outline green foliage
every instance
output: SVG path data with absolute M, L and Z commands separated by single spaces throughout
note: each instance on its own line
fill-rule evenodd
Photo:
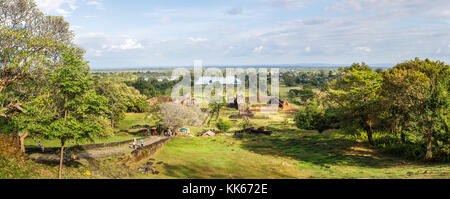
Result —
M 448 123 L 450 102 L 448 94 L 450 87 L 449 72 L 450 66 L 440 61 L 421 60 L 417 58 L 416 59 L 399 64 L 392 69 L 385 72 L 385 85 L 384 83 L 385 92 L 383 96 L 388 108 L 387 111 L 395 118 L 392 126 L 396 129 L 404 126 L 408 129 L 423 135 L 423 139 L 427 145 L 427 150 L 426 159 L 433 159 L 433 154 L 437 156 L 435 159 L 450 159 L 449 147 L 450 143 L 449 127 Z
M 327 116 L 324 111 L 314 103 L 311 104 L 307 105 L 304 110 L 299 112 L 295 117 L 294 120 L 296 124 L 296 125 L 299 129 L 310 130 L 317 130 L 320 132 L 322 132 L 326 130 L 331 128 L 331 120 L 328 119 Z
M 220 116 L 220 114 L 222 110 L 227 104 L 225 98 L 224 99 L 223 97 L 222 102 L 217 102 L 220 100 L 213 100 L 213 101 L 209 103 L 208 107 L 210 111 L 210 118 L 209 123 L 215 114 L 216 116 L 216 121 Z
M 287 86 L 290 87 L 301 85 L 303 85 L 303 88 L 306 89 L 321 88 L 325 87 L 327 82 L 331 80 L 336 78 L 336 77 L 331 70 L 328 75 L 326 75 L 324 70 L 322 70 L 317 73 L 318 72 L 300 72 L 296 73 L 291 71 L 283 73 L 281 77 L 282 82 Z
M 220 118 L 216 124 L 216 126 L 219 130 L 224 132 L 228 132 L 232 126 L 232 125 L 231 121 L 230 121 L 226 119 Z
M 289 96 L 291 99 L 300 98 L 301 102 L 306 102 L 310 100 L 314 99 L 315 95 L 315 94 L 312 89 L 305 89 L 301 90 L 295 89 L 291 89 L 289 92 Z
M 366 130 L 369 137 L 369 141 L 373 146 L 372 133 L 372 129 L 377 121 L 379 100 L 380 100 L 380 95 L 383 79 L 382 75 L 374 71 L 364 63 L 360 64 L 353 64 L 352 66 L 340 69 L 339 71 L 343 76 L 329 83 L 327 92 L 329 104 L 339 110 L 340 114 L 339 114 L 341 126 L 353 126 L 358 129 L 359 128 Z
M 151 98 L 161 96 L 166 94 L 168 90 L 172 88 L 174 86 L 179 82 L 178 80 L 174 81 L 162 80 L 164 81 L 159 81 L 155 78 L 148 78 L 148 80 L 147 80 L 143 78 L 140 78 L 133 82 L 127 82 L 128 85 L 132 86 L 138 90 L 144 95 L 148 97 L 146 98 Z
M 50 74 L 48 78 L 52 89 L 48 93 L 38 97 L 37 102 L 31 104 L 39 110 L 40 115 L 46 115 L 46 117 L 38 122 L 35 129 L 49 139 L 54 138 L 61 140 L 62 146 L 67 141 L 72 140 L 79 141 L 87 139 L 91 139 L 95 136 L 106 136 L 106 126 L 102 118 L 108 111 L 106 104 L 107 100 L 105 97 L 97 95 L 92 88 L 92 77 L 87 62 L 83 61 L 82 55 L 78 53 L 75 49 L 68 49 L 64 51 L 62 59 L 62 65 L 56 69 L 54 73 Z
M 140 94 L 139 91 L 132 87 L 128 86 L 124 83 L 116 82 L 106 79 L 102 79 L 97 80 L 95 85 L 95 89 L 99 95 L 105 96 L 108 101 L 107 105 L 109 110 L 108 117 L 111 121 L 113 128 L 115 123 L 125 118 L 125 112 L 135 112 L 139 113 L 146 112 L 148 109 L 149 105 L 146 99 L 146 97 Z
M 241 123 L 240 124 L 241 128 L 245 129 L 249 128 L 253 126 L 253 124 L 249 118 L 247 117 L 243 117 L 243 119 Z

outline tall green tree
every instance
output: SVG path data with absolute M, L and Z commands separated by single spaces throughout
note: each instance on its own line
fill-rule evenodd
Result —
M 446 153 L 446 156 L 450 155 L 450 148 L 447 146 L 450 144 L 449 123 L 450 102 L 449 98 L 450 82 L 450 66 L 441 61 L 421 60 L 417 57 L 416 59 L 399 64 L 385 73 L 386 78 L 385 83 L 385 87 L 386 93 L 384 97 L 389 100 L 391 106 L 401 118 L 401 120 L 414 123 L 414 129 L 421 132 L 426 143 L 426 159 L 433 159 L 433 146 L 438 149 L 437 151 Z
M 33 0 L 5 0 L 0 2 L 0 67 L 0 92 L 3 92 L 8 86 L 41 73 L 43 69 L 49 68 L 53 67 L 60 57 L 60 47 L 65 45 L 72 46 L 73 33 L 70 29 L 68 24 L 62 17 L 46 16 L 39 10 Z
M 128 86 L 124 83 L 116 82 L 109 80 L 104 79 L 100 79 L 95 83 L 95 88 L 98 94 L 105 96 L 108 100 L 108 105 L 109 111 L 108 116 L 111 121 L 111 127 L 114 128 L 116 123 L 124 118 L 127 111 L 140 112 L 145 112 L 149 110 L 149 105 L 144 95 L 141 95 L 139 91 L 132 87 Z
M 92 86 L 93 81 L 88 64 L 83 60 L 82 53 L 76 49 L 70 48 L 63 52 L 62 61 L 62 65 L 55 70 L 48 78 L 51 86 L 51 103 L 49 109 L 55 117 L 50 120 L 44 133 L 47 138 L 59 139 L 61 144 L 59 178 L 62 178 L 62 171 L 64 155 L 64 148 L 66 143 L 72 140 L 77 141 L 91 139 L 97 136 L 107 136 L 105 129 L 107 125 L 102 120 L 108 111 L 106 106 L 107 100 L 104 96 L 97 95 Z
M 0 2 L 0 94 L 5 97 L 7 91 L 8 99 L 3 102 L 0 108 L 0 113 L 11 112 L 14 108 L 27 103 L 35 95 L 34 91 L 39 90 L 36 86 L 29 86 L 45 83 L 45 75 L 56 67 L 61 57 L 61 48 L 65 46 L 72 46 L 73 34 L 69 27 L 69 25 L 62 17 L 46 16 L 39 10 L 33 0 L 4 0 Z M 29 136 L 29 133 L 19 133 L 17 135 L 21 141 Z M 14 119 L 5 114 L 0 114 L 4 121 Z M 23 142 L 20 142 L 22 150 L 24 151 Z M 14 86 L 13 90 L 10 86 Z
M 329 83 L 327 93 L 329 101 L 340 109 L 340 120 L 343 125 L 348 125 L 363 129 L 366 131 L 370 145 L 374 145 L 373 136 L 373 127 L 377 119 L 378 103 L 380 99 L 380 93 L 383 80 L 382 75 L 373 71 L 369 66 L 364 63 L 360 64 L 353 64 L 352 66 L 340 69 L 341 77 Z
M 406 142 L 405 128 L 411 125 L 414 107 L 418 105 L 419 102 L 423 101 L 425 96 L 421 92 L 425 90 L 429 85 L 427 76 L 423 73 L 417 70 L 411 70 L 406 67 L 407 63 L 402 63 L 389 70 L 384 73 L 384 81 L 382 91 L 382 108 L 386 110 L 388 117 L 386 118 L 391 127 L 391 132 L 396 135 L 400 133 L 401 141 Z

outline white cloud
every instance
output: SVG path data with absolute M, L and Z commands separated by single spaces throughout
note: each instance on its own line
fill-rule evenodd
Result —
M 81 29 L 84 27 L 75 25 L 70 25 L 70 28 L 73 30 L 77 29 Z
M 240 7 L 236 7 L 234 8 L 233 8 L 227 11 L 226 13 L 229 15 L 239 15 L 243 13 L 243 9 Z
M 118 49 L 119 50 L 125 50 L 142 49 L 143 47 L 141 43 L 139 43 L 136 39 L 130 38 L 126 38 L 128 39 L 125 39 L 124 43 L 123 43 L 119 45 L 111 45 L 109 49 L 112 50 Z
M 253 49 L 254 54 L 255 53 L 259 53 L 263 51 L 262 50 L 264 49 L 264 46 L 260 46 Z
M 440 48 L 435 51 L 436 54 L 440 54 L 442 51 L 442 49 Z
M 370 48 L 366 47 L 356 47 L 355 50 L 363 52 L 370 53 L 372 50 Z
M 450 17 L 450 10 L 448 9 L 450 6 L 450 1 L 446 0 L 434 0 L 430 1 L 416 0 L 343 0 L 334 3 L 330 6 L 325 7 L 325 10 L 332 11 L 350 11 L 365 12 L 365 13 L 373 11 L 379 13 L 387 14 L 395 16 L 410 16 L 431 15 L 437 17 Z
M 269 0 L 272 4 L 276 6 L 280 6 L 285 7 L 289 9 L 296 10 L 305 7 L 305 0 Z
M 103 3 L 99 1 L 88 1 L 86 4 L 90 6 L 94 6 L 98 9 L 104 9 Z
M 207 38 L 195 37 L 197 38 L 191 37 L 190 36 L 189 40 L 195 43 L 198 42 L 203 42 L 209 40 Z
M 36 3 L 39 8 L 44 12 L 48 14 L 56 14 L 61 15 L 66 17 L 70 15 L 72 12 L 78 8 L 76 5 L 77 0 L 36 0 Z
M 90 48 L 87 50 L 87 54 L 97 57 L 99 57 L 103 55 L 103 51 L 101 50 Z
M 310 52 L 311 50 L 311 46 L 310 48 L 309 46 L 305 48 L 306 53 L 307 52 Z

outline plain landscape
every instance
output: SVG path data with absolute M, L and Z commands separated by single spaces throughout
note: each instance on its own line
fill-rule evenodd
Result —
M 118 50 L 136 50 L 134 54 L 145 54 L 143 45 L 128 37 L 123 45 L 103 45 L 97 50 L 81 45 L 66 16 L 50 16 L 32 0 L 4 0 L 0 5 L 0 179 L 317 179 L 450 179 L 450 131 L 449 127 L 450 109 L 450 65 L 434 57 L 410 56 L 406 59 L 395 60 L 395 64 L 371 64 L 360 61 L 365 55 L 348 64 L 235 64 L 225 63 L 219 66 L 206 66 L 199 69 L 189 65 L 183 70 L 176 70 L 177 66 L 149 67 L 121 66 L 93 68 L 103 53 L 109 53 L 108 64 L 114 61 L 122 63 L 121 57 L 115 57 Z M 253 55 L 263 56 L 265 48 L 262 44 L 252 48 L 245 48 Z M 189 44 L 195 52 L 194 44 L 209 40 L 189 37 Z M 313 22 L 299 21 L 304 25 L 318 25 L 329 22 L 317 19 Z M 372 49 L 356 46 L 355 50 L 368 54 Z M 302 53 L 316 53 L 309 47 L 302 47 Z M 278 46 L 288 46 L 290 42 L 281 42 Z M 102 40 L 92 39 L 88 46 Z M 226 54 L 237 46 L 227 47 Z M 177 45 L 173 50 L 185 49 Z M 157 23 L 171 21 L 167 18 Z M 180 52 L 180 59 L 187 55 Z M 272 34 L 256 34 L 263 37 Z

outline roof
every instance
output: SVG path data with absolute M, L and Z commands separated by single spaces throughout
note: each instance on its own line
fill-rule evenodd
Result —
M 205 77 L 200 77 L 195 83 L 195 85 L 208 85 L 218 82 L 223 85 L 232 85 L 236 84 L 238 85 L 242 84 L 242 81 L 239 79 L 235 77 L 215 77 L 203 76 Z

